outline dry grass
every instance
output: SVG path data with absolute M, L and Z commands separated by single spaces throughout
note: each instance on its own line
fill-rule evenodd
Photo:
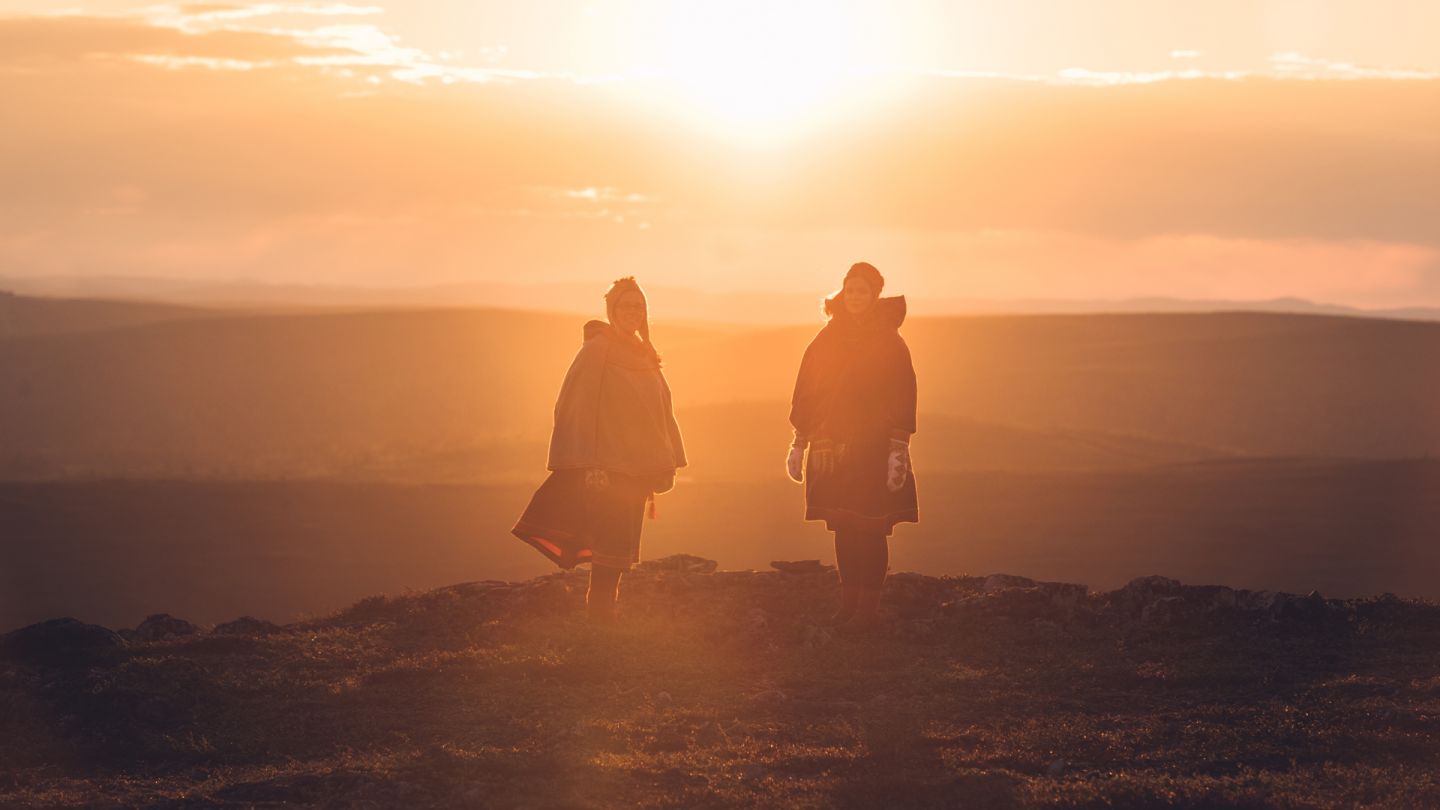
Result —
M 1273 618 L 1225 611 L 1156 625 L 1138 622 L 1113 595 L 1089 596 L 1073 611 L 985 592 L 974 579 L 892 578 L 887 631 L 867 639 L 838 638 L 815 628 L 836 594 L 832 575 L 659 573 L 633 574 L 624 585 L 627 616 L 617 628 L 593 628 L 577 611 L 585 576 L 558 575 L 516 585 L 472 584 L 403 597 L 367 599 L 334 616 L 294 625 L 283 635 L 245 637 L 208 634 L 130 646 L 66 664 L 0 663 L 0 806 L 456 806 L 537 807 L 883 806 L 1040 807 L 1417 807 L 1440 803 L 1440 611 L 1429 604 L 1391 600 L 1333 603 L 1322 614 Z

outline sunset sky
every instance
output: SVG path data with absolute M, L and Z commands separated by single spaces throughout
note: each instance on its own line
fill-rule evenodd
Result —
M 1300 297 L 1363 306 L 1440 305 L 1440 4 L 1431 0 L 957 0 L 953 2 L 441 2 L 197 4 L 0 0 L 0 277 L 129 276 L 361 285 L 600 280 L 631 272 L 654 284 L 793 292 L 832 288 L 848 263 L 865 258 L 886 271 L 899 293 L 949 298 Z

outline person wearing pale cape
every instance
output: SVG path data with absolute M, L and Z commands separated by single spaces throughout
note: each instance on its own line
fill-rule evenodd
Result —
M 687 463 L 670 391 L 660 367 L 659 356 L 650 340 L 647 301 L 634 277 L 618 279 L 605 295 L 608 321 L 593 320 L 584 325 L 584 341 L 565 378 L 556 406 L 547 467 L 551 472 L 511 531 L 564 570 L 588 562 L 592 569 L 586 603 L 591 617 L 604 622 L 615 618 L 621 575 L 639 561 L 640 541 L 647 500 L 653 509 L 654 494 L 673 488 L 676 471 Z

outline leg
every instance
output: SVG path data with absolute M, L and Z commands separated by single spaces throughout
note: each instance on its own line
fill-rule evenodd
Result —
M 877 532 L 863 537 L 861 542 L 860 585 L 877 591 L 882 588 L 888 572 L 888 537 Z
M 878 622 L 878 611 L 883 584 L 888 570 L 888 538 L 878 531 L 857 536 L 855 540 L 855 573 L 851 578 L 857 589 L 855 610 L 843 628 L 849 631 L 863 631 L 873 628 Z
M 856 533 L 838 529 L 835 533 L 835 548 L 836 560 L 841 582 L 841 602 L 837 611 L 829 619 L 829 624 L 838 625 L 848 622 L 855 612 L 859 589 L 856 579 L 859 575 L 860 567 L 859 547 Z
M 623 570 L 601 565 L 592 565 L 589 586 L 586 596 L 586 603 L 589 617 L 593 620 L 607 622 L 615 618 L 619 584 Z

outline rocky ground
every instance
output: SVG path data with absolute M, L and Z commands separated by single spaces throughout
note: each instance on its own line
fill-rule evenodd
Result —
M 1009 576 L 939 578 L 896 573 L 887 586 L 884 630 L 863 639 L 836 635 L 822 624 L 839 591 L 834 573 L 819 564 L 780 566 L 788 570 L 717 572 L 709 561 L 682 556 L 653 561 L 624 581 L 622 623 L 594 628 L 579 613 L 586 574 L 559 574 L 521 583 L 469 583 L 419 594 L 366 599 L 335 615 L 281 626 L 248 618 L 205 629 L 165 615 L 120 632 L 63 619 L 0 637 L 0 806 L 264 807 L 281 805 L 567 807 L 847 806 L 852 807 L 1440 807 L 1440 606 L 1390 597 L 1346 601 L 1142 579 L 1112 593 Z

